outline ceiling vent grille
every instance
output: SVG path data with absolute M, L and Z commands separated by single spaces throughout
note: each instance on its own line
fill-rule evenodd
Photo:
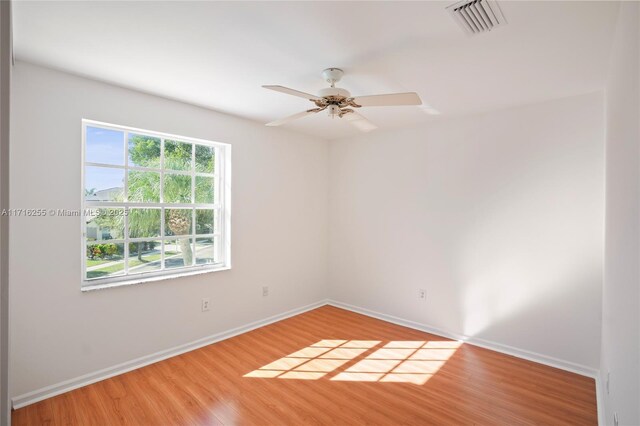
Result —
M 447 7 L 448 11 L 464 30 L 467 34 L 472 35 L 490 31 L 495 28 L 506 24 L 507 23 L 496 1 L 492 0 L 463 0 Z

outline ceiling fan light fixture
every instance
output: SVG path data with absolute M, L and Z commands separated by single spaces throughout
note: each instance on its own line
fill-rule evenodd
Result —
M 335 105 L 329 105 L 327 109 L 328 111 L 328 115 L 332 118 L 334 118 L 341 115 L 341 110 L 339 106 Z

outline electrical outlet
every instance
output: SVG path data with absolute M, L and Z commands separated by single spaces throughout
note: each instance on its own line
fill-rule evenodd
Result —
M 209 311 L 210 309 L 210 299 L 208 298 L 203 298 L 201 302 L 201 308 L 202 312 Z
M 420 300 L 425 301 L 426 299 L 426 290 L 424 289 L 419 289 L 419 291 L 418 296 Z
M 613 425 L 615 426 L 619 426 L 619 422 L 618 415 L 617 413 L 614 413 L 614 418 Z
M 606 381 L 606 393 L 609 394 L 610 394 L 610 372 L 607 372 Z
M 263 297 L 267 297 L 269 294 L 269 287 L 267 286 L 263 286 L 262 289 L 262 295 Z

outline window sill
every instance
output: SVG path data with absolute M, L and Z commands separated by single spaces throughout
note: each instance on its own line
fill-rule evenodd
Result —
M 160 275 L 148 277 L 137 277 L 127 280 L 110 282 L 101 284 L 90 284 L 92 281 L 83 281 L 81 288 L 82 293 L 116 287 L 126 286 L 173 279 L 222 271 L 228 270 L 232 269 L 230 265 L 222 265 L 211 267 L 201 268 L 194 270 L 189 270 L 167 275 Z

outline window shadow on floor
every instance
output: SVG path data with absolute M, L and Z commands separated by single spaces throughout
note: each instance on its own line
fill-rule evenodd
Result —
M 259 378 L 305 380 L 327 379 L 338 382 L 387 382 L 420 385 L 425 383 L 451 358 L 462 343 L 458 341 L 391 341 L 369 340 L 322 340 L 243 375 L 248 378 Z

